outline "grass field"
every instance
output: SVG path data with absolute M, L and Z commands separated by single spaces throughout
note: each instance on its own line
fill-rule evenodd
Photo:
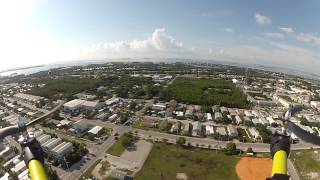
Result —
M 229 107 L 233 107 L 246 108 L 246 97 L 231 81 L 227 81 L 222 79 L 207 79 L 181 78 L 177 78 L 168 88 L 168 99 L 175 99 L 178 101 L 186 103 L 204 105 L 214 105 L 216 104 Z
M 169 180 L 176 179 L 177 173 L 185 173 L 189 179 L 199 179 L 203 180 L 210 179 L 220 180 L 229 179 L 227 180 L 239 179 L 234 168 L 239 160 L 238 156 L 228 156 L 219 151 L 217 152 L 208 150 L 196 149 L 185 149 L 175 145 L 169 145 L 162 143 L 155 143 L 153 148 L 146 161 L 142 169 L 138 173 L 135 177 L 135 179 L 140 180 L 148 180 L 152 179 L 154 180 L 158 179 Z
M 290 156 L 294 163 L 299 173 L 302 180 L 312 179 L 311 178 L 312 175 L 319 176 L 314 179 L 320 179 L 320 150 L 309 150 L 307 151 L 292 151 Z
M 121 136 L 106 152 L 106 153 L 116 156 L 121 156 L 121 154 L 125 151 L 126 147 L 124 146 L 123 142 L 128 140 L 129 136 L 126 134 L 125 134 Z

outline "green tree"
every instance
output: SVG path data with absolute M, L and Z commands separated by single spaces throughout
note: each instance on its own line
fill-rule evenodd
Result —
M 59 178 L 56 171 L 52 169 L 50 165 L 45 165 L 45 169 L 47 174 L 48 180 L 58 180 Z
M 250 147 L 248 147 L 246 151 L 246 153 L 254 153 L 253 149 Z
M 229 155 L 233 155 L 237 153 L 237 148 L 235 143 L 230 142 L 228 143 L 227 144 L 225 150 L 225 154 Z
M 133 141 L 134 139 L 133 135 L 131 133 L 128 133 L 124 134 L 124 136 L 125 137 L 122 141 L 121 143 L 123 147 L 127 148 Z
M 301 118 L 300 120 L 300 124 L 305 126 L 309 126 L 310 125 L 309 121 L 305 118 Z

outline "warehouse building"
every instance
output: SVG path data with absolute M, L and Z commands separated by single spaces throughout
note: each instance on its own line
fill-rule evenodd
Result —
M 52 153 L 56 158 L 61 159 L 68 153 L 72 151 L 73 150 L 73 146 L 72 143 L 68 142 L 64 142 L 60 144 L 57 147 L 52 150 Z
M 100 126 L 96 126 L 94 127 L 88 131 L 89 134 L 95 136 L 99 135 L 102 131 L 103 128 Z
M 74 112 L 75 111 L 84 109 L 85 110 L 97 110 L 103 107 L 103 103 L 102 103 L 98 101 L 90 101 L 79 99 L 74 99 L 64 104 L 64 111 L 70 112 Z

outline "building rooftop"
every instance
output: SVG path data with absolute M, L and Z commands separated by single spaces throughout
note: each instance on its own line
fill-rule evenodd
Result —
M 102 131 L 102 127 L 100 126 L 96 126 L 94 127 L 87 132 L 95 135 L 99 133 L 100 131 L 101 129 Z

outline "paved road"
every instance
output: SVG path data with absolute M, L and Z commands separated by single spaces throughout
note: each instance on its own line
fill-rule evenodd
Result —
M 183 136 L 172 134 L 158 132 L 154 131 L 150 131 L 133 128 L 127 126 L 117 125 L 108 122 L 104 122 L 97 120 L 88 120 L 88 124 L 89 123 L 93 125 L 98 125 L 107 127 L 111 128 L 115 128 L 115 127 L 119 128 L 121 127 L 127 131 L 131 131 L 133 132 L 137 131 L 141 137 L 143 137 L 147 139 L 157 140 L 168 139 L 170 143 L 171 142 L 175 142 L 178 137 L 182 137 L 186 138 L 187 142 L 189 142 L 193 145 L 199 144 L 199 145 L 203 144 L 207 147 L 209 145 L 211 145 L 211 147 L 223 148 L 229 142 L 227 141 L 218 141 L 214 139 L 208 138 L 203 138 L 191 137 Z M 270 144 L 262 143 L 246 143 L 236 142 L 236 144 L 238 148 L 243 150 L 247 150 L 248 147 L 250 147 L 256 152 L 270 152 Z M 291 145 L 291 150 L 300 150 L 314 148 L 320 148 L 319 146 L 316 146 L 308 143 L 302 142 L 300 143 Z
M 288 158 L 287 165 L 288 172 L 292 180 L 300 180 L 298 173 L 292 161 Z

